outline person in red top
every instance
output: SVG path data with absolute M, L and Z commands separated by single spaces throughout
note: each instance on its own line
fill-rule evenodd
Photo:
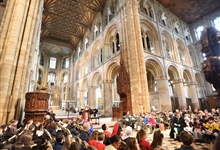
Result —
M 108 130 L 107 132 L 107 128 L 106 124 L 103 124 L 101 127 L 103 131 L 103 132 L 107 137 L 111 137 L 111 134 Z
M 120 125 L 121 124 L 115 123 L 111 136 L 111 137 L 115 135 L 117 135 L 121 137 L 122 135 L 121 131 L 122 133 L 122 129 Z
M 101 132 L 99 132 L 98 135 L 98 140 L 94 146 L 96 148 L 98 149 L 96 150 L 104 150 L 106 146 L 106 145 L 103 144 L 103 142 L 105 138 L 105 134 Z
M 147 134 L 145 130 L 144 129 L 140 129 L 137 133 L 136 137 L 139 144 L 141 150 L 150 150 L 150 143 L 146 140 L 147 136 Z
M 94 131 L 93 132 L 90 137 L 90 140 L 88 142 L 89 145 L 94 146 L 96 143 L 98 139 L 98 133 L 100 133 L 96 130 Z

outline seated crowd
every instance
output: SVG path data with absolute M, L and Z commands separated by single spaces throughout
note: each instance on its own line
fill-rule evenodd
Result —
M 174 112 L 154 112 L 135 115 L 130 115 L 129 111 L 119 122 L 114 125 L 112 132 L 109 132 L 106 124 L 101 125 L 102 131 L 94 130 L 91 124 L 86 120 L 82 119 L 82 117 L 77 117 L 70 120 L 69 119 L 61 120 L 56 119 L 50 115 L 46 115 L 43 123 L 38 122 L 33 124 L 33 120 L 29 120 L 23 125 L 19 125 L 17 120 L 11 119 L 6 125 L 2 125 L 0 129 L 0 149 L 19 150 L 26 150 L 30 149 L 37 150 L 164 150 L 169 149 L 165 146 L 163 146 L 163 140 L 164 136 L 161 131 L 162 130 L 170 129 L 170 137 L 183 142 L 182 143 L 181 147 L 175 150 L 194 150 L 193 146 L 190 145 L 194 142 L 192 141 L 207 142 L 213 141 L 218 137 L 220 120 L 219 111 L 214 109 L 210 112 L 206 110 L 202 111 L 197 109 L 193 112 L 184 109 L 180 111 L 178 110 Z M 150 144 L 147 140 L 147 134 L 148 130 L 151 135 L 153 132 L 153 140 Z M 133 136 L 133 130 L 137 130 L 137 134 Z

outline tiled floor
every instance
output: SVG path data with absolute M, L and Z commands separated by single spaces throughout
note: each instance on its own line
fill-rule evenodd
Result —
M 169 138 L 169 134 L 170 130 L 166 130 L 161 132 L 164 134 L 164 139 L 163 144 L 165 147 L 166 145 L 169 150 L 174 150 L 175 148 L 179 148 L 181 146 L 181 142 L 175 141 L 174 140 Z M 112 129 L 112 128 L 116 122 L 117 121 L 112 121 L 112 118 L 111 117 L 107 117 L 107 118 L 99 118 L 100 124 L 94 124 L 95 122 L 95 120 L 92 120 L 91 123 L 93 124 L 93 128 L 96 130 L 102 131 L 101 129 L 101 125 L 105 123 L 108 127 L 109 125 L 109 130 L 111 133 Z M 210 144 L 205 143 L 201 143 L 195 142 L 197 143 L 193 143 L 193 147 L 197 150 L 211 150 L 213 145 L 212 143 Z M 59 118 L 68 118 L 68 114 L 66 112 L 66 114 L 62 112 L 55 113 L 57 114 L 56 117 Z M 151 143 L 153 138 L 153 134 L 148 134 L 147 140 Z M 69 118 L 71 118 L 75 116 L 77 116 L 77 114 L 69 114 Z M 133 131 L 132 135 L 130 136 L 135 137 L 136 135 L 136 131 Z

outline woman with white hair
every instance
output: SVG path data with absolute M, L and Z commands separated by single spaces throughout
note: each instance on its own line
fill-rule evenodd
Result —
M 132 132 L 132 127 L 128 126 L 127 126 L 124 131 L 124 133 L 121 137 L 121 138 L 125 143 L 127 139 L 127 138 L 131 136 Z

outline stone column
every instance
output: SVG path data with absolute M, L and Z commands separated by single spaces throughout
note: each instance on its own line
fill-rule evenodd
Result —
M 194 106 L 194 108 L 200 108 L 198 98 L 196 87 L 196 83 L 194 82 L 190 83 L 187 84 L 187 85 L 189 89 L 188 93 L 190 98 L 192 99 L 192 103 Z
M 85 106 L 85 99 L 84 101 L 85 93 L 88 91 L 86 90 L 80 90 L 80 102 L 79 106 L 82 108 L 86 107 Z M 89 104 L 89 101 L 88 102 Z
M 168 80 L 164 77 L 162 78 L 156 79 L 158 87 L 158 90 L 160 97 L 161 110 L 164 111 L 172 110 L 171 109 L 171 99 L 170 101 L 171 97 L 169 91 Z
M 89 89 L 88 93 L 89 91 L 89 98 L 88 103 L 91 108 L 95 108 L 96 106 L 96 93 L 95 95 L 97 87 L 98 86 L 90 86 Z
M 113 104 L 112 99 L 112 81 L 110 80 L 104 80 L 103 83 L 104 90 L 103 88 L 104 97 L 103 95 L 104 101 L 103 99 L 104 105 L 104 114 L 108 116 L 111 115 L 112 111 L 112 104 L 113 106 L 112 102 Z
M 0 36 L 1 45 L 0 43 L 2 54 L 0 59 L 1 69 L 0 74 L 0 105 L 1 103 L 0 110 L 0 116 L 4 116 L 1 123 L 5 123 L 6 119 L 14 117 L 15 107 L 16 101 L 22 97 L 24 97 L 24 93 L 26 92 L 28 88 L 29 74 L 31 69 L 27 71 L 28 65 L 29 57 L 32 50 L 31 44 L 35 45 L 37 43 L 32 43 L 32 41 L 35 37 L 33 35 L 36 26 L 39 20 L 38 21 L 36 17 L 39 10 L 39 5 L 40 1 L 33 1 L 27 0 L 25 1 L 21 0 L 17 0 L 16 2 L 12 1 L 8 1 L 8 5 L 6 13 L 7 18 L 5 18 L 4 22 L 7 23 L 3 25 L 1 37 Z
M 132 105 L 132 109 L 133 113 L 148 112 L 150 111 L 150 106 L 148 88 L 147 84 L 146 71 L 144 57 L 144 50 L 143 50 L 141 34 L 140 21 L 138 10 L 138 5 L 139 5 L 137 0 L 121 0 L 120 2 L 119 0 L 120 6 L 120 19 L 121 17 L 120 24 L 120 28 L 121 32 L 120 37 L 121 47 L 121 51 L 123 59 L 124 59 L 125 65 L 130 76 L 131 94 Z
M 186 108 L 187 104 L 186 106 L 186 98 L 184 90 L 183 81 L 181 80 L 177 80 L 179 81 L 173 81 L 174 91 L 174 95 L 178 97 L 179 99 L 179 107 L 182 108 Z

